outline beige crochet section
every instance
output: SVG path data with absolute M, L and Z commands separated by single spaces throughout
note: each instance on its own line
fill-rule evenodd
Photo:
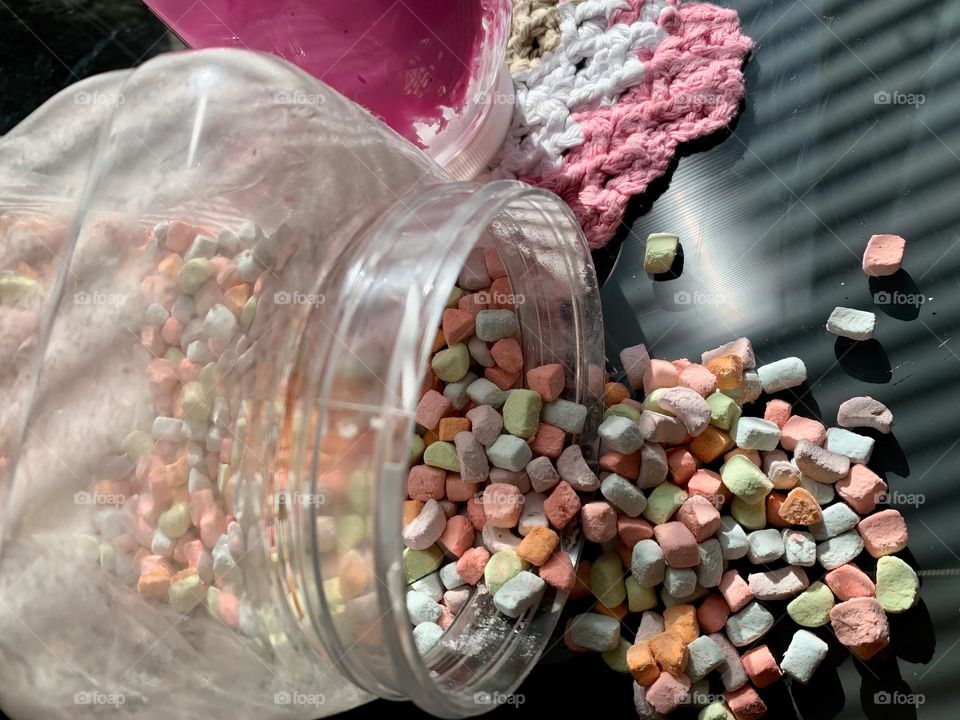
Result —
M 552 52 L 560 42 L 561 37 L 557 9 L 560 0 L 513 0 L 512 32 L 507 45 L 506 58 L 511 74 L 536 67 L 544 56 Z M 567 0 L 574 3 L 581 0 Z

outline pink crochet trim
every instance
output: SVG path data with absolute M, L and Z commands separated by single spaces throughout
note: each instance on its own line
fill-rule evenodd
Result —
M 735 11 L 706 4 L 698 3 L 667 7 L 661 12 L 658 25 L 669 33 L 645 62 L 641 83 L 631 88 L 614 104 L 575 113 L 573 119 L 583 132 L 584 142 L 568 151 L 559 167 L 540 176 L 524 176 L 525 181 L 554 191 L 570 205 L 580 221 L 592 249 L 603 247 L 612 238 L 623 216 L 629 197 L 642 193 L 652 181 L 667 171 L 678 145 L 710 134 L 732 122 L 744 93 L 742 65 L 753 44 L 750 38 L 743 34 Z M 632 10 L 615 12 L 610 22 L 636 23 L 643 6 L 643 0 L 629 0 Z

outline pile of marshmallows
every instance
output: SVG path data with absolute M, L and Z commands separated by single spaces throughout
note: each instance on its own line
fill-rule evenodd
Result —
M 200 603 L 229 626 L 255 638 L 263 632 L 259 616 L 245 596 L 240 560 L 260 539 L 254 534 L 249 538 L 228 511 L 225 495 L 240 461 L 240 445 L 233 440 L 245 424 L 243 407 L 224 378 L 251 365 L 253 349 L 249 335 L 266 279 L 282 267 L 292 250 L 286 225 L 267 236 L 254 223 L 245 223 L 235 232 L 225 228 L 218 233 L 178 220 L 160 223 L 147 233 L 141 248 L 145 270 L 140 289 L 144 310 L 140 335 L 141 344 L 151 355 L 145 371 L 155 413 L 150 430 L 134 430 L 123 440 L 121 449 L 136 466 L 131 478 L 102 480 L 95 485 L 96 497 L 109 500 L 96 512 L 95 523 L 102 537 L 100 564 L 134 583 L 141 597 L 169 604 L 177 612 L 189 612 Z
M 547 364 L 523 372 L 525 364 L 519 339 L 520 328 L 511 287 L 496 249 L 477 249 L 469 255 L 447 304 L 432 349 L 431 365 L 416 412 L 417 432 L 414 437 L 404 510 L 403 561 L 409 588 L 406 599 L 417 647 L 424 653 L 436 643 L 478 585 L 491 595 L 495 608 L 508 617 L 518 618 L 541 599 L 548 585 L 567 592 L 574 587 L 575 571 L 568 554 L 561 547 L 561 535 L 579 516 L 587 527 L 616 524 L 616 512 L 606 502 L 581 502 L 581 495 L 596 491 L 601 483 L 570 436 L 581 432 L 589 411 L 584 405 L 562 397 L 570 394 L 562 364 Z
M 593 595 L 598 604 L 568 621 L 564 640 L 571 650 L 599 652 L 610 667 L 633 676 L 635 705 L 640 718 L 658 718 L 697 698 L 708 698 L 711 675 L 717 676 L 725 696 L 701 709 L 700 720 L 760 718 L 767 710 L 757 691 L 787 676 L 797 683 L 807 683 L 827 654 L 828 644 L 811 630 L 825 625 L 855 655 L 867 661 L 891 642 L 887 613 L 903 613 L 919 601 L 919 579 L 911 567 L 895 555 L 908 545 L 907 525 L 898 510 L 875 510 L 888 487 L 868 466 L 875 440 L 855 429 L 890 433 L 894 417 L 882 403 L 863 396 L 842 403 L 835 428 L 793 413 L 792 404 L 778 397 L 767 398 L 762 418 L 742 415 L 743 406 L 803 384 L 808 374 L 802 359 L 791 357 L 758 367 L 750 341 L 744 337 L 702 354 L 700 361 L 651 359 L 643 344 L 623 350 L 621 360 L 628 383 L 606 383 L 597 476 L 569 437 L 582 429 L 587 409 L 560 396 L 566 391 L 560 365 L 537 366 L 524 376 L 517 323 L 505 274 L 494 251 L 472 256 L 449 303 L 434 346 L 432 372 L 419 405 L 404 522 L 409 613 L 420 650 L 432 648 L 470 595 L 471 586 L 485 585 L 499 611 L 515 619 L 537 602 L 547 586 L 570 591 L 573 598 Z M 875 235 L 863 260 L 867 275 L 893 274 L 899 267 L 903 239 Z M 561 532 L 579 523 L 585 539 L 600 546 L 598 558 L 574 570 L 560 546 Z M 797 630 L 779 659 L 761 640 L 777 620 L 764 604 L 782 601 Z M 622 619 L 641 613 L 634 642 L 621 637 Z M 674 236 L 657 235 L 654 250 L 665 257 L 675 250 Z M 856 565 L 864 549 L 876 562 L 870 576 Z M 661 272 L 670 258 L 656 256 Z M 631 389 L 643 392 L 644 400 L 633 399 Z M 811 583 L 808 571 L 823 578 Z

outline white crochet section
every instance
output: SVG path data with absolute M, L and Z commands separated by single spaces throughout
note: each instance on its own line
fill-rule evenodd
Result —
M 639 82 L 643 74 L 643 65 L 636 54 L 643 48 L 653 50 L 667 35 L 657 24 L 660 13 L 667 4 L 666 0 L 646 0 L 639 21 L 629 25 L 621 23 L 610 26 L 609 19 L 616 10 L 630 8 L 626 0 L 585 0 L 579 3 L 565 3 L 558 6 L 561 40 L 556 50 L 536 67 L 514 75 L 516 95 L 514 116 L 499 166 L 492 173 L 494 177 L 514 177 L 526 175 L 540 175 L 559 166 L 566 151 L 583 143 L 584 139 L 581 129 L 572 119 L 572 113 L 617 102 L 624 92 Z

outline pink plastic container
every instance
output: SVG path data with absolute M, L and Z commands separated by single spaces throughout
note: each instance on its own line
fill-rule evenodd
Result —
M 481 170 L 500 146 L 512 113 L 512 84 L 503 63 L 504 48 L 510 30 L 510 0 L 406 0 L 392 3 L 381 0 L 270 0 L 207 0 L 199 4 L 191 0 L 145 0 L 146 4 L 191 48 L 239 47 L 270 52 L 296 64 L 374 114 L 399 133 L 419 146 L 457 178 L 471 177 Z M 289 98 L 289 102 L 311 102 L 311 98 Z

